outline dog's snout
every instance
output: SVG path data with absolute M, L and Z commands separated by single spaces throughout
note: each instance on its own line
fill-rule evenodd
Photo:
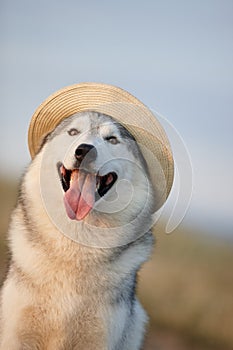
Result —
M 75 156 L 78 161 L 83 161 L 83 159 L 87 156 L 89 162 L 95 160 L 97 156 L 97 152 L 96 147 L 90 144 L 84 144 L 84 143 L 79 145 L 75 152 Z M 87 155 L 88 153 L 88 157 Z

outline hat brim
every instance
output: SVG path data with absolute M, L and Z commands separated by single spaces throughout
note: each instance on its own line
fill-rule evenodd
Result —
M 86 111 L 94 111 L 106 114 L 122 124 L 128 129 L 135 138 L 138 143 L 147 162 L 153 186 L 157 194 L 158 200 L 156 200 L 158 208 L 162 206 L 169 194 L 172 186 L 174 174 L 174 165 L 171 148 L 165 132 L 161 125 L 152 112 L 141 102 L 136 98 L 124 90 L 114 86 L 100 83 L 80 83 L 61 89 L 46 99 L 37 109 L 32 117 L 29 128 L 28 135 L 28 143 L 30 154 L 33 159 L 40 149 L 43 138 L 57 126 L 64 119 L 76 113 Z

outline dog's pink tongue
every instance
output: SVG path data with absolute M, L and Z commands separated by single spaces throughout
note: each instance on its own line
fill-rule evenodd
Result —
M 96 178 L 94 174 L 85 173 L 78 170 L 74 170 L 71 175 L 70 186 L 69 190 L 65 192 L 64 198 L 64 202 L 67 214 L 70 219 L 75 220 L 73 219 L 81 220 L 86 217 L 94 205 L 95 201 Z

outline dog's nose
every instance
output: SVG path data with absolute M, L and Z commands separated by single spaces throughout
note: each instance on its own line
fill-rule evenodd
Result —
M 86 160 L 89 162 L 93 161 L 96 159 L 97 155 L 97 151 L 95 147 L 93 145 L 89 144 L 84 144 L 84 143 L 79 145 L 75 152 L 75 156 L 77 160 L 81 162 L 87 156 Z

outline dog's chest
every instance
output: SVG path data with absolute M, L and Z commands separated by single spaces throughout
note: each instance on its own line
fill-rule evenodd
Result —
M 88 290 L 86 296 L 72 295 L 63 296 L 55 305 L 51 306 L 48 319 L 44 319 L 44 326 L 47 322 L 48 328 L 46 329 L 52 329 L 54 334 L 58 333 L 63 335 L 63 341 L 65 345 L 65 349 L 82 349 L 92 350 L 101 349 L 105 350 L 114 348 L 121 338 L 125 328 L 129 312 L 127 309 L 126 305 L 115 305 L 110 303 L 108 298 L 91 294 L 88 295 Z

